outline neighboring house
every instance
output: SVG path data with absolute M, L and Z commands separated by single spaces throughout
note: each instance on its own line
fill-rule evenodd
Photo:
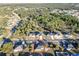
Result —
M 43 40 L 44 38 L 44 34 L 41 32 L 34 32 L 37 40 Z
M 59 39 L 63 39 L 63 37 L 61 33 L 57 32 L 52 32 L 48 33 L 47 37 L 50 37 L 47 39 L 53 39 L 51 40 Z
M 14 48 L 14 53 L 23 51 L 23 46 L 21 45 L 18 46 Z
M 42 41 L 38 40 L 34 42 L 34 51 L 37 52 L 45 52 L 49 50 L 51 49 L 49 47 L 45 47 L 46 44 L 48 44 Z
M 3 41 L 0 43 L 2 43 L 1 47 L 3 47 L 3 45 L 9 43 L 14 43 L 8 38 L 3 38 Z
M 44 47 L 40 45 L 33 51 L 38 52 L 42 52 L 44 49 Z
M 63 39 L 63 35 L 59 32 L 55 32 L 54 38 L 57 39 Z
M 73 39 L 73 35 L 69 32 L 62 32 L 64 39 Z
M 14 48 L 23 44 L 22 41 L 23 43 L 23 41 L 19 39 L 14 41 L 13 40 Z
M 60 46 L 64 48 L 64 50 L 67 50 L 69 42 L 65 40 L 61 40 L 60 42 Z
M 34 42 L 33 41 L 34 47 L 34 51 L 37 52 L 44 50 L 43 49 L 43 45 L 45 44 L 41 41 L 37 40 Z
M 47 34 L 47 39 L 55 40 L 54 39 L 54 37 L 55 33 L 53 32 L 51 32 Z
M 9 38 L 5 38 L 4 36 L 3 40 L 3 44 L 5 44 L 11 42 L 12 42 Z
M 43 40 L 43 35 L 44 37 L 43 33 L 39 32 L 30 32 L 29 35 L 29 40 Z
M 35 40 L 35 33 L 34 32 L 30 32 L 29 35 L 29 40 Z
M 27 40 L 24 42 L 28 45 L 33 43 L 33 41 L 31 40 Z
M 64 48 L 64 50 L 70 50 L 74 48 L 74 43 L 73 45 L 71 39 L 70 41 L 68 40 L 63 40 L 61 41 L 60 42 L 60 46 Z
M 14 48 L 13 46 L 14 52 L 19 52 L 23 51 L 23 47 L 25 46 L 22 45 L 22 41 L 20 40 L 16 40 L 18 41 L 14 41 Z
M 70 50 L 74 48 L 75 47 L 71 44 L 68 44 L 68 46 L 67 50 Z
M 79 40 L 78 42 L 78 40 L 74 40 L 72 41 L 71 42 L 71 43 L 76 50 L 78 47 Z
M 53 40 L 52 43 L 58 45 L 60 44 L 59 40 Z
M 27 41 L 23 40 L 22 41 L 23 48 L 26 48 L 27 46 L 26 42 Z

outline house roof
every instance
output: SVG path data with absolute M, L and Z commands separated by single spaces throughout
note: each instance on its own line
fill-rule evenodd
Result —
M 71 33 L 69 32 L 60 32 L 64 35 L 69 35 Z
M 36 32 L 30 32 L 29 35 L 31 34 L 34 35 L 42 35 L 43 33 L 35 31 Z
M 21 44 L 20 46 L 18 46 L 14 48 L 14 52 L 21 51 L 23 50 L 23 48 Z
M 3 38 L 3 44 L 5 44 L 11 42 L 13 42 L 8 38 Z
M 15 41 L 13 49 L 14 48 L 15 48 L 22 45 L 22 41 L 20 39 L 19 41 Z
M 11 31 L 12 31 L 13 34 L 16 30 L 16 27 L 13 27 Z
M 34 42 L 33 41 L 35 50 L 37 48 L 41 48 L 44 44 L 45 43 L 39 40 L 38 40 Z

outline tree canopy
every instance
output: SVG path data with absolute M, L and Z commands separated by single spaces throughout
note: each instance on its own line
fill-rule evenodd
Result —
M 37 31 L 41 32 L 46 31 L 68 31 L 72 32 L 79 31 L 79 21 L 77 17 L 67 14 L 63 13 L 52 13 L 48 10 L 47 9 L 45 10 L 34 10 L 36 9 L 32 10 L 32 12 L 30 11 L 31 12 L 27 12 L 29 13 L 25 18 L 21 20 L 16 28 L 16 32 L 14 33 L 19 34 L 23 34 L 21 35 L 26 34 L 30 33 L 28 32 Z M 46 14 L 45 12 L 46 10 Z

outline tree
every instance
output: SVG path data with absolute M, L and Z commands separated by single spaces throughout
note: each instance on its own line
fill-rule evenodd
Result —
M 13 51 L 13 44 L 11 42 L 9 43 L 4 44 L 2 48 L 1 49 L 2 52 L 9 54 Z

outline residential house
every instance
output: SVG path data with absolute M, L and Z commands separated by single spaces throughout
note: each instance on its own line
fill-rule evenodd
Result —
M 46 39 L 50 40 L 54 40 L 54 37 L 55 33 L 54 32 L 50 32 L 47 34 L 47 38 Z
M 29 40 L 35 40 L 35 33 L 34 32 L 30 32 L 29 35 Z
M 54 39 L 63 39 L 63 35 L 59 32 L 55 32 Z
M 13 46 L 14 52 L 15 54 L 15 52 L 19 52 L 23 51 L 23 47 L 22 42 L 21 40 L 18 40 L 14 42 L 14 48 Z
M 73 35 L 69 32 L 62 32 L 64 39 L 73 39 Z
M 9 43 L 14 43 L 8 38 L 6 38 L 4 37 L 1 43 L 1 47 L 3 47 L 3 45 Z
M 57 32 L 48 32 L 50 33 L 46 36 L 49 38 L 46 39 L 50 39 L 54 40 L 59 39 L 63 39 L 63 37 L 61 33 Z
M 74 48 L 74 44 L 72 44 L 72 40 L 66 40 L 68 39 L 60 41 L 60 46 L 64 48 L 64 50 L 70 50 Z
M 13 51 L 14 51 L 14 53 L 18 52 L 22 52 L 23 50 L 23 46 L 21 45 L 16 47 L 15 47 Z
M 70 50 L 74 48 L 75 47 L 71 44 L 68 44 L 68 46 L 67 50 Z
M 45 42 L 41 41 L 42 40 L 38 40 L 34 42 L 34 52 L 45 52 L 49 50 L 51 48 L 46 47 L 46 46 Z
M 37 40 L 43 40 L 44 38 L 44 34 L 41 32 L 34 32 Z

